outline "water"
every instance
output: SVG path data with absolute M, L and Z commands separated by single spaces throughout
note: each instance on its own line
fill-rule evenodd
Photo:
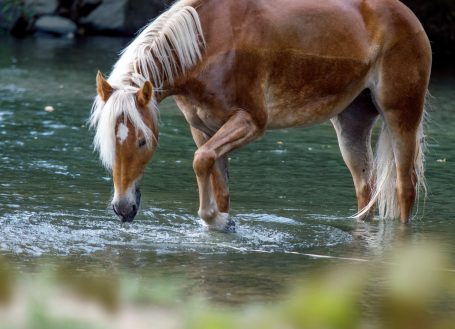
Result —
M 128 40 L 103 38 L 76 40 L 30 39 L 19 41 L 0 37 L 0 250 L 20 271 L 31 271 L 44 260 L 49 264 L 68 262 L 86 270 L 98 266 L 145 276 L 149 275 L 170 276 L 183 279 L 185 288 L 197 292 L 204 292 L 208 298 L 222 302 L 268 301 L 279 295 L 287 284 L 302 273 L 311 273 L 329 263 L 356 262 L 345 258 L 371 259 L 383 255 L 392 245 L 404 240 L 420 241 L 437 239 L 445 244 L 444 251 L 455 261 L 455 217 L 453 181 L 455 177 L 455 134 L 452 128 L 455 117 L 455 74 L 435 72 L 430 89 L 433 95 L 427 161 L 427 176 L 429 184 L 429 200 L 420 209 L 416 219 L 406 231 L 395 223 L 378 222 L 359 224 L 348 218 L 357 210 L 351 178 L 340 156 L 333 128 L 328 124 L 310 128 L 267 132 L 265 137 L 230 156 L 230 181 L 232 214 L 239 230 L 235 235 L 207 232 L 197 218 L 197 187 L 192 168 L 192 158 L 195 148 L 186 122 L 171 100 L 161 105 L 160 142 L 159 148 L 145 175 L 141 212 L 132 224 L 121 225 L 108 207 L 113 185 L 110 176 L 102 167 L 91 145 L 93 133 L 88 130 L 86 122 L 95 92 L 94 78 L 98 68 L 107 73 Z M 43 110 L 50 105 L 56 109 L 51 114 Z M 316 254 L 333 258 L 316 258 L 308 254 Z

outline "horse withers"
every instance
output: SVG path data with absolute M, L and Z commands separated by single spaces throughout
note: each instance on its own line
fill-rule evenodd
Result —
M 115 190 L 112 204 L 115 212 L 124 221 L 131 221 L 138 211 L 140 198 L 139 185 L 144 169 L 156 149 L 158 136 L 157 106 L 163 99 L 172 96 L 189 124 L 197 147 L 193 164 L 198 183 L 200 205 L 198 213 L 209 228 L 224 231 L 234 230 L 234 223 L 229 218 L 229 194 L 227 178 L 227 154 L 262 136 L 266 129 L 306 126 L 330 120 L 335 128 L 343 158 L 353 177 L 358 205 L 357 219 L 370 218 L 377 207 L 380 218 L 399 218 L 403 224 L 410 220 L 418 191 L 425 188 L 423 164 L 423 128 L 424 106 L 431 68 L 431 48 L 423 28 L 412 12 L 398 0 L 243 0 L 183 0 L 176 3 L 143 30 L 123 52 L 107 80 L 99 73 L 97 77 L 97 96 L 92 110 L 91 123 L 96 129 L 94 143 L 104 165 L 112 171 Z M 371 130 L 378 116 L 383 122 L 375 156 L 371 147 Z

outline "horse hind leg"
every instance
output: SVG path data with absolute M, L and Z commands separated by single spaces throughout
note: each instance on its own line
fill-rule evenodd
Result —
M 342 156 L 352 176 L 355 188 L 358 206 L 358 212 L 365 208 L 369 202 L 372 192 L 371 179 L 373 159 L 373 154 L 371 146 L 371 132 L 378 115 L 378 113 L 373 103 L 369 92 L 363 91 L 351 104 L 348 108 L 331 120 L 336 131 L 339 145 Z M 373 214 L 374 207 L 367 212 L 358 217 L 363 220 L 368 219 Z
M 377 161 L 378 165 L 377 182 L 375 196 L 378 200 L 378 205 L 381 217 L 400 217 L 401 223 L 406 223 L 410 220 L 418 189 L 422 186 L 425 191 L 423 164 L 423 123 L 425 100 L 431 67 L 431 50 L 426 36 L 421 33 L 398 44 L 386 51 L 379 65 L 376 83 L 372 89 L 375 101 L 384 120 L 384 124 L 379 143 L 378 147 L 384 150 L 382 155 L 378 153 Z M 383 161 L 389 153 L 391 161 Z M 387 144 L 391 146 L 385 148 Z

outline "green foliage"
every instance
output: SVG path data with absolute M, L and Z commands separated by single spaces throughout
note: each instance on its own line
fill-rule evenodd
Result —
M 269 305 L 244 305 L 234 308 L 223 305 L 213 305 L 203 298 L 186 296 L 175 280 L 167 278 L 137 278 L 129 274 L 123 275 L 111 274 L 106 270 L 92 268 L 87 272 L 68 267 L 62 267 L 51 273 L 44 272 L 32 278 L 24 277 L 14 281 L 11 269 L 0 273 L 11 273 L 0 277 L 0 287 L 17 287 L 2 296 L 10 296 L 19 290 L 27 316 L 24 325 L 16 324 L 6 317 L 0 325 L 0 329 L 20 327 L 37 329 L 44 328 L 74 329 L 85 328 L 107 328 L 120 319 L 128 318 L 128 328 L 228 329 L 365 329 L 453 329 L 455 321 L 455 273 L 448 269 L 451 263 L 442 256 L 441 248 L 428 244 L 419 246 L 401 246 L 399 250 L 387 257 L 387 261 L 356 264 L 340 267 L 327 267 L 322 271 L 301 277 L 284 299 Z M 87 313 L 95 313 L 97 317 L 87 317 Z M 20 303 L 15 305 L 16 310 L 23 307 Z M 11 303 L 19 298 L 8 299 Z
M 188 312 L 186 316 L 187 329 L 228 329 L 239 328 L 237 324 L 235 313 L 227 311 L 210 309 L 203 302 L 197 306 L 190 307 L 191 312 Z
M 79 296 L 86 299 L 94 300 L 107 310 L 114 311 L 119 308 L 120 298 L 120 290 L 118 278 L 114 275 L 100 269 L 93 269 L 89 272 L 79 272 L 74 267 L 68 266 L 61 266 L 57 271 L 55 278 L 57 282 L 68 288 Z
M 28 328 L 39 329 L 102 329 L 102 328 L 92 323 L 87 323 L 86 321 L 82 321 L 75 319 L 63 318 L 59 318 L 50 316 L 46 310 L 42 308 L 39 304 L 35 304 L 33 307 L 28 319 L 27 320 L 28 324 Z
M 1 12 L 5 12 L 10 10 L 21 9 L 23 6 L 23 1 L 19 0 L 2 0 L 2 2 L 0 4 L 0 8 Z
M 13 294 L 14 280 L 14 272 L 8 265 L 5 259 L 0 256 L 0 307 L 10 302 Z
M 347 269 L 335 271 L 315 277 L 311 277 L 301 282 L 295 290 L 290 296 L 289 300 L 285 302 L 282 308 L 283 320 L 287 319 L 297 328 L 318 328 L 322 329 L 327 328 L 352 329 L 358 322 L 361 316 L 358 292 L 362 290 L 365 283 L 362 270 L 356 267 L 355 271 Z
M 137 278 L 130 275 L 125 275 L 122 282 L 127 282 L 127 284 L 122 284 L 120 288 L 120 294 L 125 299 L 137 305 L 148 305 L 152 304 L 166 306 L 175 306 L 177 301 L 179 301 L 182 294 L 183 294 L 180 288 L 180 284 L 175 280 L 168 280 L 161 278 L 155 278 L 146 280 Z
M 2 0 L 0 3 L 0 16 L 7 21 L 10 22 L 18 12 L 21 13 L 24 7 L 23 2 L 20 0 Z
M 0 27 L 11 27 L 20 16 L 26 20 L 24 21 L 30 21 L 34 14 L 32 10 L 27 6 L 26 7 L 23 0 L 0 0 Z

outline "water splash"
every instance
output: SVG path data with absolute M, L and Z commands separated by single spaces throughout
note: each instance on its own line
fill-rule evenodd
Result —
M 158 254 L 187 252 L 204 253 L 225 253 L 235 251 L 247 253 L 253 250 L 261 250 L 269 252 L 293 251 L 311 247 L 332 245 L 349 242 L 352 238 L 349 234 L 338 229 L 328 226 L 301 223 L 293 219 L 267 214 L 241 214 L 233 217 L 238 226 L 237 234 L 226 234 L 208 231 L 195 216 L 190 215 L 183 210 L 169 211 L 158 208 L 145 209 L 140 219 L 130 224 L 121 224 L 111 216 L 103 212 L 95 213 L 88 210 L 76 212 L 39 212 L 15 210 L 0 217 L 1 250 L 15 254 L 27 254 L 32 256 L 53 255 L 90 254 L 107 249 L 143 251 L 151 251 Z

